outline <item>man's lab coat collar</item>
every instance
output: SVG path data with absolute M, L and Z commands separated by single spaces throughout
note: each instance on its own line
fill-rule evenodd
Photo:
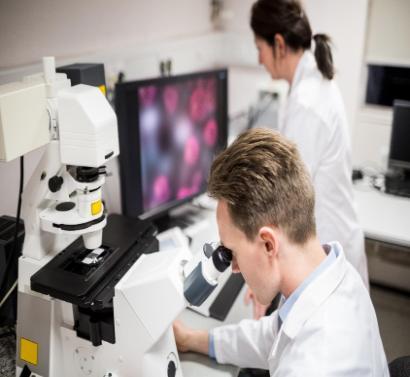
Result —
M 317 65 L 314 56 L 310 50 L 305 50 L 298 63 L 295 72 L 293 79 L 290 86 L 290 94 L 293 90 L 303 78 L 312 73 L 316 72 Z
M 341 245 L 337 242 L 329 243 L 337 256 L 336 260 L 311 283 L 302 293 L 293 306 L 282 326 L 281 332 L 284 332 L 289 339 L 294 339 L 305 323 L 318 308 L 332 293 L 341 282 L 346 272 L 347 266 L 345 257 Z

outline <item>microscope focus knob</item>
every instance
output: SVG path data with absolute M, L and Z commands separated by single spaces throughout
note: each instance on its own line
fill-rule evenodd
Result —
M 56 210 L 62 212 L 64 212 L 69 211 L 75 207 L 75 203 L 73 202 L 62 202 L 56 205 Z
M 54 193 L 60 190 L 62 185 L 64 181 L 62 177 L 57 176 L 53 176 L 53 177 L 49 179 L 48 184 L 50 191 Z
M 175 362 L 171 360 L 168 364 L 167 376 L 170 377 L 175 377 L 176 375 L 176 366 Z

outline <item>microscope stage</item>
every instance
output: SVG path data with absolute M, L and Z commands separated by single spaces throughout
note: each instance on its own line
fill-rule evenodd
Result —
M 33 290 L 70 303 L 95 310 L 99 310 L 112 305 L 112 298 L 114 294 L 114 288 L 117 283 L 139 257 L 142 253 L 150 253 L 159 250 L 158 242 L 155 236 L 156 230 L 149 221 L 143 221 L 136 219 L 132 219 L 119 215 L 111 215 L 103 232 L 103 243 L 100 248 L 93 250 L 86 250 L 81 236 L 31 277 L 31 286 Z

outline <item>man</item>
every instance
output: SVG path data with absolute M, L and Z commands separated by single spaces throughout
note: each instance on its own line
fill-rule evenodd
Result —
M 341 246 L 336 241 L 322 246 L 316 235 L 314 216 L 314 192 L 308 173 L 300 158 L 295 146 L 277 133 L 266 129 L 252 129 L 239 136 L 236 141 L 216 158 L 211 168 L 208 190 L 210 195 L 218 200 L 217 219 L 221 243 L 232 251 L 232 270 L 242 274 L 247 283 L 262 304 L 269 304 L 279 291 L 283 296 L 278 309 L 270 316 L 257 320 L 245 320 L 236 325 L 223 326 L 208 332 L 188 329 L 180 323 L 175 323 L 174 331 L 178 348 L 181 352 L 192 351 L 208 354 L 221 363 L 228 363 L 243 367 L 269 369 L 271 376 L 388 376 L 387 362 L 380 337 L 376 316 L 366 288 L 358 273 L 346 259 Z

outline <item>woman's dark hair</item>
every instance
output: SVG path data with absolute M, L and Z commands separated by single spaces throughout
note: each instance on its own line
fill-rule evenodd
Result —
M 255 35 L 263 39 L 272 46 L 274 45 L 274 39 L 276 34 L 282 35 L 287 45 L 295 51 L 301 49 L 306 50 L 311 48 L 312 32 L 309 21 L 306 14 L 298 0 L 258 0 L 252 5 L 250 25 Z M 330 80 L 334 75 L 333 61 L 330 44 L 330 38 L 324 34 L 317 34 L 313 37 L 316 46 L 314 53 L 318 68 L 324 77 Z

